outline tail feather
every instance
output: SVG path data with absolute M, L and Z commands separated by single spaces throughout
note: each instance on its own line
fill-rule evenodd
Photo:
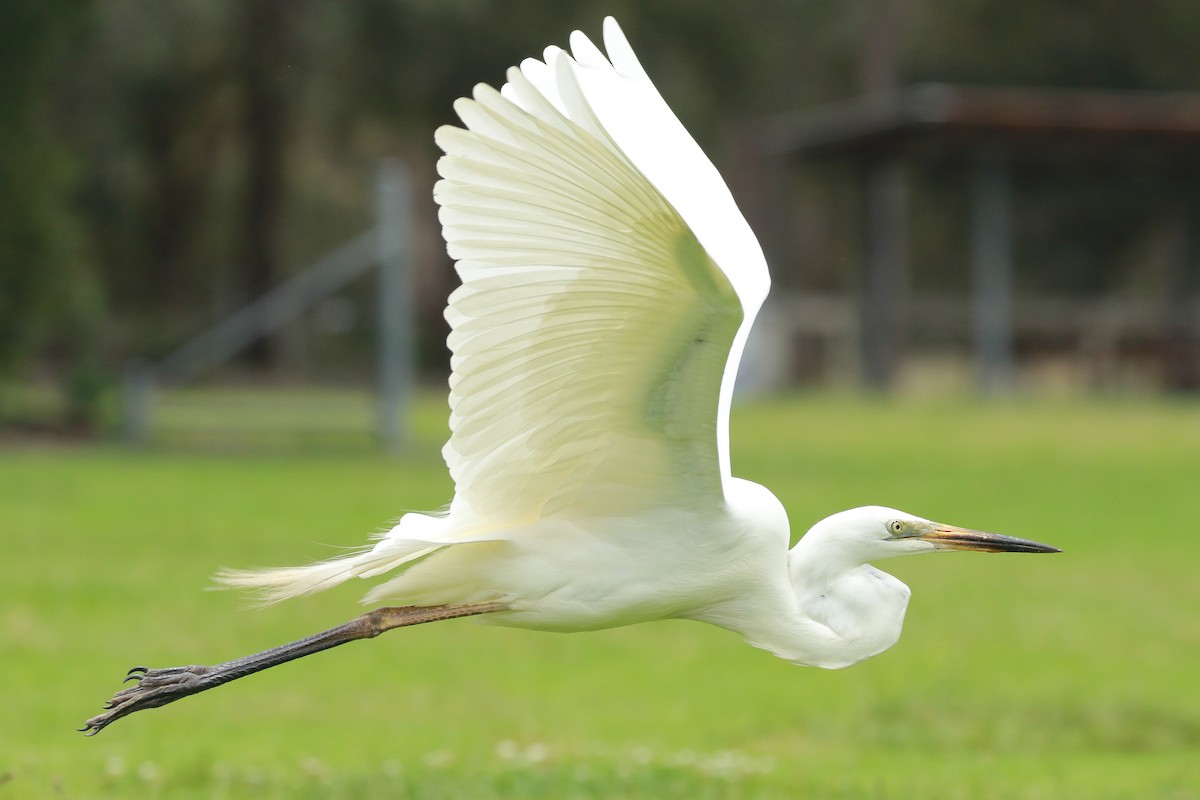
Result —
M 485 526 L 466 527 L 459 523 L 451 524 L 447 516 L 416 513 L 409 513 L 404 515 L 396 526 L 381 535 L 375 544 L 351 553 L 305 566 L 253 570 L 223 569 L 214 578 L 222 587 L 250 590 L 263 605 L 270 605 L 291 598 L 307 595 L 334 587 L 352 578 L 372 578 L 422 558 L 448 546 L 497 540 L 501 537 Z M 363 602 L 373 602 L 373 596 L 369 595 Z
M 263 605 L 270 605 L 288 599 L 311 594 L 334 587 L 354 577 L 370 577 L 390 570 L 431 553 L 445 545 L 426 542 L 401 542 L 386 540 L 387 547 L 379 546 L 354 554 L 335 558 L 304 566 L 271 568 L 254 570 L 222 569 L 213 578 L 218 584 L 226 588 L 250 590 Z

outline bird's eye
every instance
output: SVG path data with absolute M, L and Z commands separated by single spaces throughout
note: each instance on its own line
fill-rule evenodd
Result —
M 900 520 L 893 520 L 888 523 L 888 529 L 892 534 L 897 535 L 901 533 L 904 529 L 904 523 Z

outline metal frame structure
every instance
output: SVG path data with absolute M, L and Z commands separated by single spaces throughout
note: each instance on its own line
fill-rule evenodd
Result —
M 338 247 L 306 269 L 195 336 L 156 362 L 137 362 L 127 370 L 122 393 L 122 434 L 126 442 L 138 444 L 149 441 L 153 410 L 153 395 L 157 389 L 182 385 L 227 362 L 255 340 L 285 325 L 311 306 L 372 269 L 378 270 L 378 379 L 376 413 L 378 438 L 383 449 L 397 451 L 406 445 L 407 434 L 402 422 L 411 396 L 415 372 L 414 265 L 411 223 L 411 183 L 406 169 L 396 160 L 387 160 L 379 168 L 375 193 L 376 225 Z

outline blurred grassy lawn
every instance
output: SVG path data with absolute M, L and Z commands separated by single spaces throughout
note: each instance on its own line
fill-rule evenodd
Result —
M 488 628 L 466 620 L 416 628 L 298 662 L 161 710 L 137 715 L 88 740 L 73 730 L 112 693 L 127 667 L 220 661 L 336 624 L 356 613 L 362 583 L 259 612 L 233 594 L 202 591 L 215 567 L 300 563 L 358 543 L 407 508 L 438 508 L 451 492 L 438 456 L 445 421 L 440 398 L 422 400 L 411 455 L 391 459 L 372 452 L 360 432 L 370 406 L 302 395 L 262 398 L 246 392 L 231 410 L 207 411 L 203 396 L 189 395 L 163 407 L 161 443 L 151 451 L 10 444 L 0 456 L 1 682 L 5 723 L 0 728 L 0 797 L 680 798 L 1200 798 L 1200 534 L 1200 406 L 1180 402 L 1073 400 L 979 404 L 963 400 L 890 402 L 822 396 L 755 402 L 735 411 L 734 462 L 737 473 L 770 485 L 789 508 L 797 535 L 820 516 L 854 505 L 884 503 L 941 520 L 1052 542 L 1067 550 L 1058 557 L 947 555 L 886 563 L 915 589 L 906 632 L 896 649 L 847 671 L 831 672 L 789 666 L 719 630 L 674 621 L 594 634 L 556 635 Z M 256 416 L 279 423 L 279 439 L 265 449 L 195 432 L 214 419 L 227 425 Z M 307 413 L 332 420 L 333 436 L 308 431 L 297 446 L 283 431 Z

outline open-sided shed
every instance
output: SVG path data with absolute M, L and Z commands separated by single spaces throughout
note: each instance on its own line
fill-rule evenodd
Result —
M 886 388 L 893 384 L 903 349 L 908 308 L 907 203 L 903 164 L 917 153 L 955 153 L 963 165 L 970 188 L 972 335 L 980 388 L 991 393 L 1009 388 L 1014 370 L 1014 316 L 1011 170 L 1017 165 L 1049 164 L 1069 151 L 1073 159 L 1132 162 L 1138 169 L 1161 170 L 1189 241 L 1181 251 L 1163 307 L 1162 350 L 1164 382 L 1172 389 L 1200 388 L 1200 351 L 1197 347 L 1196 297 L 1200 282 L 1200 96 L 1194 94 L 979 87 L 927 84 L 886 92 L 773 120 L 759 145 L 767 166 L 762 174 L 786 174 L 793 165 L 813 158 L 850 160 L 864 181 L 865 254 L 859 317 L 863 379 L 870 388 Z M 787 223 L 782 202 L 763 202 L 776 212 L 756 215 L 769 249 L 788 239 L 777 228 Z M 803 254 L 777 253 L 793 263 Z

